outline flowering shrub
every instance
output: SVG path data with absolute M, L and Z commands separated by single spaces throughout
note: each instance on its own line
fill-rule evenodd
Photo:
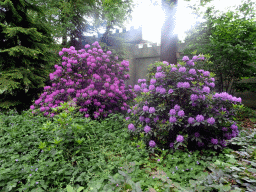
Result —
M 239 132 L 235 122 L 229 119 L 237 113 L 236 103 L 241 103 L 241 98 L 237 98 L 225 93 L 215 93 L 211 94 L 211 88 L 215 87 L 214 79 L 209 71 L 197 70 L 194 62 L 205 59 L 195 56 L 191 60 L 185 55 L 182 63 L 176 65 L 172 64 L 170 65 L 166 62 L 155 63 L 149 70 L 150 84 L 148 88 L 145 84 L 146 79 L 139 79 L 138 84 L 134 86 L 134 91 L 138 92 L 138 96 L 142 95 L 143 99 L 137 100 L 137 104 L 127 111 L 129 115 L 126 119 L 128 123 L 128 130 L 131 135 L 135 136 L 140 134 L 149 150 L 150 148 L 154 153 L 154 147 L 165 148 L 173 148 L 177 149 L 180 146 L 187 147 L 188 150 L 195 150 L 203 147 L 206 148 L 222 149 L 227 145 L 225 141 L 237 136 Z
M 87 52 L 83 49 L 78 51 L 82 54 L 77 54 L 77 52 L 71 45 L 70 49 L 63 48 L 59 53 L 60 56 L 64 54 L 63 58 L 62 66 L 66 68 L 66 72 L 61 66 L 55 65 L 56 71 L 50 74 L 50 79 L 55 82 L 52 83 L 52 87 L 48 86 L 44 87 L 45 92 L 41 95 L 39 99 L 35 101 L 35 105 L 30 106 L 30 109 L 38 109 L 31 112 L 34 113 L 38 112 L 40 107 L 40 113 L 44 113 L 44 116 L 53 117 L 56 113 L 50 113 L 52 109 L 59 106 L 58 104 L 66 102 L 69 100 L 73 99 L 77 106 L 75 111 L 79 110 L 81 114 L 92 119 L 103 119 L 108 116 L 108 114 L 117 112 L 124 113 L 130 107 L 125 103 L 137 96 L 131 89 L 127 90 L 125 87 L 124 81 L 129 78 L 129 74 L 125 74 L 125 71 L 129 71 L 129 62 L 124 60 L 120 65 L 115 62 L 119 57 L 112 58 L 108 55 L 112 55 L 110 50 L 105 55 L 97 41 L 93 44 L 96 48 L 89 49 Z M 84 48 L 88 48 L 91 46 L 87 44 Z

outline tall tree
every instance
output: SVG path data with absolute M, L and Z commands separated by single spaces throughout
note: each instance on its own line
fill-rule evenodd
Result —
M 111 36 L 110 30 L 115 28 L 113 27 L 117 26 L 123 28 L 124 28 L 124 24 L 127 19 L 130 19 L 132 10 L 135 6 L 135 4 L 133 4 L 132 0 L 128 0 L 124 1 L 117 0 L 115 5 L 112 1 L 106 9 L 102 9 L 103 5 L 102 3 L 99 8 L 95 11 L 94 20 L 95 18 L 93 26 L 94 25 L 97 30 L 100 26 L 105 27 L 106 30 L 100 40 L 100 44 L 102 44 L 104 50 L 110 50 L 115 53 L 113 54 L 118 54 L 119 61 L 123 60 L 127 52 L 128 45 L 124 41 L 123 37 L 118 38 L 116 37 Z
M 39 5 L 49 14 L 47 18 L 55 32 L 56 30 L 55 36 L 62 37 L 62 47 L 75 46 L 71 43 L 78 43 L 77 41 L 82 41 L 80 40 L 82 28 L 85 30 L 82 32 L 92 32 L 91 28 L 95 31 L 101 26 L 108 28 L 103 36 L 109 36 L 110 29 L 112 29 L 116 26 L 120 27 L 124 27 L 124 22 L 127 18 L 131 18 L 131 12 L 135 5 L 133 4 L 132 0 L 120 0 L 94 1 L 95 4 L 92 6 L 83 7 L 82 5 L 77 6 L 75 2 L 79 3 L 79 0 L 73 1 L 73 4 L 67 4 L 62 5 L 56 1 L 52 2 L 48 0 L 40 2 L 40 1 L 35 2 L 34 0 L 29 0 L 39 6 Z M 121 39 L 117 40 L 117 38 L 110 38 L 115 45 L 115 47 L 111 47 L 106 46 L 106 41 L 103 40 L 98 42 L 105 48 L 114 48 L 114 50 L 108 49 L 114 52 L 120 53 L 122 54 L 128 52 L 123 49 L 124 45 Z M 60 9 L 65 8 L 70 10 L 70 11 L 64 10 L 69 13 L 69 24 L 72 23 L 75 25 L 65 27 L 61 27 L 61 29 L 58 28 L 62 23 L 58 23 L 61 17 L 60 15 L 63 11 Z M 93 28 L 89 26 L 87 20 L 83 22 L 81 18 L 82 14 L 76 7 L 86 9 L 84 16 L 87 17 L 91 17 L 94 19 Z M 71 16 L 71 10 L 76 11 L 72 18 Z M 67 43 L 67 36 L 71 36 L 71 40 Z M 78 14 L 81 22 L 76 22 Z M 65 29 L 65 33 L 61 32 L 62 29 Z M 75 33 L 80 34 L 79 38 Z M 81 26 L 85 23 L 85 27 Z M 117 58 L 123 58 L 123 56 Z M 32 14 L 33 16 L 37 14 Z
M 170 4 L 165 1 L 167 0 L 162 0 L 162 9 L 164 10 L 165 14 L 165 20 L 161 30 L 161 44 L 160 61 L 166 61 L 171 64 L 177 64 L 177 56 L 176 58 L 177 46 L 178 39 L 177 35 L 174 34 L 174 31 L 177 19 L 175 17 L 177 10 L 177 6 L 178 0 L 171 0 L 171 7 Z
M 107 17 L 107 22 L 111 23 L 111 21 L 114 21 L 113 25 L 119 27 L 121 22 L 122 22 L 126 19 L 128 15 L 131 11 L 131 7 L 132 1 L 130 0 L 103 0 L 105 1 L 99 0 L 86 0 L 88 1 L 74 0 L 63 1 L 57 0 L 47 0 L 39 1 L 35 2 L 35 0 L 28 0 L 35 3 L 42 2 L 40 4 L 48 14 L 48 20 L 51 20 L 51 24 L 54 28 L 56 32 L 54 36 L 57 37 L 62 37 L 62 45 L 65 46 L 68 44 L 67 37 L 68 36 L 74 37 L 72 39 L 79 38 L 74 36 L 74 31 L 78 30 L 78 26 L 82 23 L 82 22 L 76 22 L 82 20 L 82 18 L 78 19 L 77 14 L 85 16 L 94 16 L 96 11 L 101 16 L 103 12 L 106 19 Z M 84 19 L 82 24 L 88 25 L 88 21 L 87 23 Z M 50 16 L 55 15 L 57 19 Z M 85 28 L 84 32 L 88 32 Z
M 162 0 L 162 10 L 164 10 L 165 14 L 165 20 L 161 30 L 161 44 L 160 61 L 166 61 L 171 64 L 177 64 L 177 59 L 176 54 L 177 50 L 178 36 L 177 34 L 174 34 L 174 31 L 177 19 L 176 14 L 177 12 L 178 0 Z M 200 6 L 204 6 L 213 0 L 200 0 Z M 185 0 L 189 2 L 191 0 Z
M 73 9 L 76 14 L 72 17 L 72 22 L 74 25 L 74 29 L 72 28 L 69 30 L 71 31 L 70 36 L 70 40 L 67 47 L 74 46 L 76 50 L 78 50 L 82 49 L 82 35 L 84 31 L 84 29 L 86 25 L 85 23 L 86 21 L 87 20 L 83 19 L 83 14 L 82 16 L 81 11 L 78 5 L 77 7 L 75 3 L 73 6 Z
M 208 8 L 205 15 L 208 21 L 204 23 L 213 24 L 207 26 L 208 34 L 204 34 L 200 35 L 200 30 L 190 36 L 187 37 L 185 41 L 189 40 L 189 50 L 197 49 L 201 53 L 209 53 L 213 56 L 209 60 L 213 63 L 209 65 L 207 70 L 214 72 L 217 78 L 216 85 L 217 92 L 222 92 L 226 89 L 225 91 L 232 94 L 234 93 L 235 89 L 242 89 L 242 85 L 236 83 L 243 77 L 251 77 L 256 70 L 248 64 L 253 61 L 255 54 L 255 31 L 256 23 L 252 19 L 248 19 L 248 13 L 255 13 L 255 9 L 253 12 L 252 3 L 248 1 L 242 5 L 234 12 L 230 12 L 224 13 L 217 18 L 212 15 L 212 7 Z M 236 14 L 239 12 L 244 13 L 244 16 L 241 18 Z M 202 41 L 206 41 L 206 44 L 201 44 Z M 215 11 L 216 14 L 219 11 Z M 253 18 L 251 15 L 249 18 Z
M 51 36 L 53 31 L 44 24 L 46 22 L 40 23 L 35 20 L 28 15 L 27 10 L 37 11 L 39 14 L 43 15 L 42 10 L 36 6 L 30 4 L 23 0 L 16 1 L 12 0 L 7 0 L 0 3 L 0 7 L 3 8 L 0 15 L 0 39 L 1 43 L 0 48 L 0 64 L 1 68 L 0 79 L 0 107 L 3 111 L 16 108 L 20 114 L 23 109 L 27 110 L 32 103 L 32 100 L 36 98 L 39 92 L 38 88 L 43 87 L 47 76 L 49 76 L 49 71 L 52 66 L 49 62 L 49 60 L 53 60 L 55 54 L 49 50 L 57 49 Z
M 92 9 L 95 5 L 95 1 L 91 0 L 87 0 L 83 1 L 79 0 L 68 0 L 64 1 L 56 0 L 52 1 L 52 0 L 37 1 L 33 0 L 28 0 L 32 3 L 40 6 L 45 12 L 47 16 L 47 20 L 50 21 L 50 25 L 54 28 L 55 33 L 53 35 L 58 38 L 62 37 L 62 47 L 66 47 L 68 42 L 67 40 L 67 36 L 71 36 L 73 43 L 76 36 L 74 37 L 75 32 L 73 31 L 83 28 L 82 23 L 86 21 L 83 18 L 83 16 L 92 14 Z M 77 36 L 79 36 L 79 32 L 77 30 Z M 36 13 L 32 13 L 32 15 L 36 15 Z

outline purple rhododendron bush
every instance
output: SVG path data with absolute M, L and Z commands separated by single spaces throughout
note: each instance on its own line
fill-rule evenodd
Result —
M 129 115 L 126 119 L 129 133 L 133 136 L 140 137 L 149 151 L 154 152 L 154 148 L 177 149 L 181 147 L 192 151 L 204 148 L 211 148 L 216 150 L 220 150 L 226 147 L 226 141 L 234 137 L 238 136 L 239 131 L 236 122 L 232 121 L 232 117 L 237 114 L 238 108 L 241 103 L 241 98 L 237 98 L 230 95 L 225 92 L 221 93 L 216 93 L 211 90 L 215 86 L 214 82 L 215 80 L 210 72 L 196 69 L 195 62 L 204 62 L 204 57 L 199 55 L 190 60 L 187 56 L 183 57 L 181 64 L 176 65 L 165 62 L 157 62 L 150 68 L 148 73 L 150 81 L 148 86 L 145 79 L 139 79 L 138 84 L 134 86 L 134 90 L 137 94 L 136 105 L 127 110 Z
M 129 74 L 125 74 L 125 72 L 129 71 L 129 62 L 125 60 L 121 62 L 121 65 L 117 64 L 118 57 L 111 57 L 111 51 L 109 51 L 105 54 L 101 48 L 97 41 L 91 45 L 95 46 L 95 47 L 86 51 L 83 49 L 79 50 L 80 54 L 71 45 L 70 49 L 64 48 L 59 53 L 63 61 L 61 66 L 55 65 L 56 71 L 50 74 L 50 78 L 53 82 L 52 87 L 48 86 L 44 87 L 45 92 L 41 95 L 39 99 L 35 101 L 35 105 L 30 106 L 30 108 L 34 114 L 43 113 L 43 116 L 52 117 L 59 113 L 52 112 L 52 108 L 59 108 L 62 103 L 67 102 L 71 100 L 76 105 L 75 112 L 79 109 L 80 114 L 87 118 L 89 117 L 94 120 L 98 120 L 106 118 L 110 113 L 126 113 L 129 106 L 126 102 L 133 100 L 136 96 L 132 89 L 126 90 L 124 82 L 125 80 L 129 79 Z M 88 43 L 84 48 L 91 48 Z

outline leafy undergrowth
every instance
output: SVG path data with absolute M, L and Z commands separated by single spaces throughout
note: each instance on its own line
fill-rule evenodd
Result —
M 166 149 L 159 149 L 149 155 L 148 151 L 137 146 L 136 140 L 130 137 L 126 130 L 126 126 L 123 115 L 113 115 L 101 123 L 90 121 L 77 117 L 72 121 L 84 127 L 86 141 L 79 146 L 75 144 L 68 149 L 64 149 L 59 146 L 49 150 L 41 150 L 39 146 L 40 142 L 47 142 L 52 139 L 54 134 L 41 128 L 46 119 L 40 116 L 36 117 L 24 114 L 19 116 L 13 110 L 6 114 L 0 114 L 0 192 L 14 191 L 27 191 L 31 192 L 50 191 L 67 192 L 88 191 L 92 192 L 123 191 L 146 191 L 155 192 L 184 191 L 188 192 L 203 191 L 256 191 L 256 131 L 253 126 L 256 122 L 256 111 L 248 108 L 242 112 L 236 118 L 240 132 L 239 136 L 227 142 L 230 149 L 226 149 L 218 153 L 208 150 L 189 152 L 184 149 L 173 152 Z

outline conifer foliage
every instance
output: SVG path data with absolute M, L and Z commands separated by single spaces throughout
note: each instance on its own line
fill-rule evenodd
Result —
M 40 95 L 46 82 L 49 80 L 49 73 L 54 69 L 54 65 L 57 57 L 53 50 L 60 49 L 58 45 L 55 44 L 53 39 L 51 36 L 52 30 L 43 23 L 38 21 L 29 15 L 27 11 L 32 10 L 40 14 L 44 15 L 40 8 L 31 4 L 24 0 L 6 0 L 0 2 L 0 50 L 0 108 L 2 112 L 12 109 L 16 109 L 19 114 L 21 114 L 22 110 L 27 110 L 34 100 L 38 99 L 38 95 Z

